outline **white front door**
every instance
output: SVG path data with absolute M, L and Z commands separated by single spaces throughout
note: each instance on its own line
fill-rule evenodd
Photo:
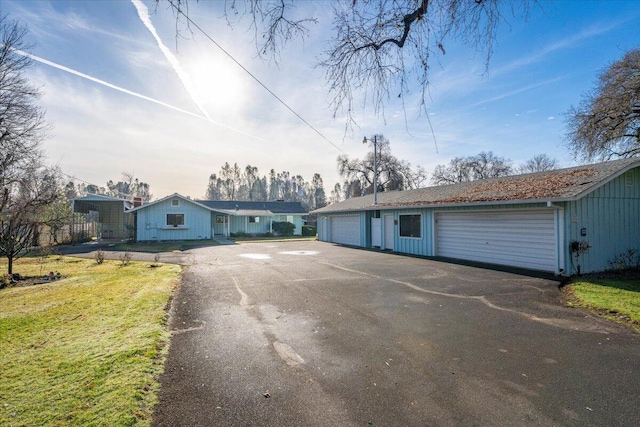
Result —
M 394 250 L 394 238 L 395 234 L 394 221 L 394 216 L 388 214 L 384 216 L 384 249 Z
M 371 218 L 371 238 L 372 242 L 371 246 L 376 247 L 381 247 L 382 222 L 381 218 Z

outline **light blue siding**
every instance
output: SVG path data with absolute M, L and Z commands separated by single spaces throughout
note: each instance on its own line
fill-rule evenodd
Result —
M 565 223 L 565 243 L 564 248 L 566 259 L 566 271 L 570 274 L 577 274 L 577 265 L 580 265 L 582 273 L 601 271 L 611 267 L 610 261 L 615 257 L 630 249 L 640 250 L 640 167 L 629 171 L 575 202 L 566 202 Z M 571 241 L 586 241 L 592 247 L 578 259 L 569 252 L 569 245 Z M 581 235 L 581 229 L 585 229 L 586 236 Z
M 151 205 L 143 209 L 137 210 L 137 241 L 187 240 L 206 239 L 211 238 L 211 211 L 184 199 L 179 199 L 178 206 L 172 206 L 172 198 L 159 203 Z M 167 214 L 184 214 L 184 226 L 173 227 L 167 224 Z
M 582 273 L 601 271 L 610 268 L 613 259 L 630 249 L 640 250 L 640 167 L 630 170 L 575 201 L 556 202 L 549 206 L 546 202 L 513 204 L 490 205 L 392 209 L 380 210 L 379 217 L 383 219 L 385 214 L 392 214 L 394 219 L 394 250 L 398 252 L 426 256 L 434 256 L 434 213 L 446 211 L 471 211 L 553 209 L 557 244 L 558 272 L 567 275 L 576 274 L 578 263 Z M 419 238 L 399 237 L 399 218 L 400 214 L 421 214 L 421 234 Z M 361 247 L 371 247 L 371 219 L 376 215 L 373 211 L 349 212 L 350 216 L 359 213 L 361 218 L 360 225 Z M 318 221 L 318 234 L 319 240 L 329 241 L 331 234 L 329 229 L 332 215 L 345 215 L 346 213 L 320 214 Z M 591 248 L 577 259 L 570 252 L 571 241 L 585 241 Z M 586 235 L 582 236 L 582 229 Z

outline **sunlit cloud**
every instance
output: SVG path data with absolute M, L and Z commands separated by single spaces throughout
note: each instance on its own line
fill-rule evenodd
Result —
M 118 86 L 62 65 L 23 51 L 15 49 L 14 52 L 23 56 L 28 57 L 38 62 L 55 68 L 110 88 L 135 97 L 145 100 L 182 113 L 205 120 L 213 124 L 256 139 L 262 140 L 262 138 L 252 135 L 248 133 L 223 124 L 215 121 L 210 118 L 199 115 L 155 99 L 127 89 Z

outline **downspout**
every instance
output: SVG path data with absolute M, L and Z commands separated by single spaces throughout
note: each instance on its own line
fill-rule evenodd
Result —
M 555 273 L 558 275 L 567 275 L 565 267 L 565 244 L 564 246 L 565 238 L 565 221 L 564 219 L 565 207 L 556 205 L 551 201 L 547 201 L 547 207 L 551 208 L 555 210 L 554 221 L 554 225 L 557 233 L 556 238 L 558 251 L 557 258 L 558 266 Z

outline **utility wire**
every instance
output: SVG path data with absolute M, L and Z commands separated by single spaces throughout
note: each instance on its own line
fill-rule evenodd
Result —
M 219 44 L 205 31 L 199 26 L 180 8 L 170 1 L 169 3 L 177 13 L 182 15 L 188 22 L 196 28 L 207 38 L 252 78 L 270 94 L 286 108 L 322 138 L 338 150 L 344 154 L 348 154 L 347 153 L 321 133 L 319 130 L 312 125 L 293 109 L 254 75 Z

